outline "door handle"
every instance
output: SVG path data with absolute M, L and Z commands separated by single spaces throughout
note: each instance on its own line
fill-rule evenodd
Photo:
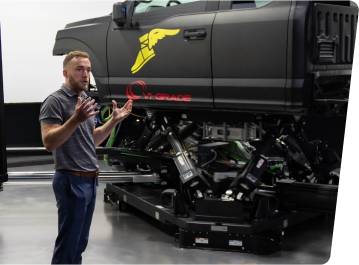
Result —
M 205 39 L 206 35 L 206 33 L 205 29 L 200 29 L 196 30 L 185 30 L 184 33 L 184 39 L 187 40 L 201 40 Z

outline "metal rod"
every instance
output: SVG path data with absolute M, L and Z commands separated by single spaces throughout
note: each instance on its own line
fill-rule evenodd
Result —
M 99 181 L 107 183 L 108 182 L 112 183 L 119 182 L 133 182 L 134 179 L 140 177 L 141 179 L 145 178 L 149 178 L 153 179 L 154 174 L 150 173 L 144 174 L 140 174 L 137 172 L 113 172 L 103 171 L 99 173 Z M 23 180 L 34 182 L 41 180 L 52 180 L 54 172 L 50 171 L 44 171 L 40 172 L 8 172 L 9 178 L 9 182 L 17 182 Z
M 223 141 L 226 141 L 226 122 L 224 122 L 223 125 Z
M 247 141 L 247 134 L 248 128 L 248 124 L 246 121 L 244 124 L 244 132 L 243 136 L 245 137 L 243 137 L 244 139 L 242 140 Z
M 108 177 L 115 176 L 151 176 L 154 174 L 150 173 L 144 174 L 140 174 L 137 172 L 124 172 L 104 171 L 100 171 L 99 173 L 99 177 L 104 176 Z M 54 175 L 55 172 L 53 171 L 39 171 L 37 172 L 8 172 L 9 176 L 9 178 L 16 177 L 21 175 L 26 176 L 50 176 Z
M 203 139 L 205 139 L 206 135 L 206 124 L 207 123 L 203 122 Z

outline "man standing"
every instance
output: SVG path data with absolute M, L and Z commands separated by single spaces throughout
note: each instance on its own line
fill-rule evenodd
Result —
M 47 151 L 53 151 L 56 172 L 53 178 L 53 188 L 57 202 L 58 214 L 58 235 L 55 245 L 52 264 L 82 264 L 82 254 L 85 250 L 88 242 L 89 232 L 96 201 L 96 187 L 98 183 L 98 168 L 95 147 L 102 143 L 118 123 L 126 118 L 132 112 L 132 100 L 128 101 L 122 109 L 117 108 L 117 103 L 113 100 L 113 114 L 111 120 L 101 127 L 94 129 L 94 117 L 98 112 L 94 112 L 97 105 L 83 92 L 88 89 L 91 66 L 88 53 L 75 51 L 68 54 L 63 63 L 63 74 L 65 78 L 65 82 L 60 89 L 49 95 L 44 101 L 41 107 L 39 119 L 41 126 L 42 140 Z

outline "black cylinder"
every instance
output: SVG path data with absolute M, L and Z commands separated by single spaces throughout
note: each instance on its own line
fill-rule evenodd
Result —
M 276 192 L 280 202 L 280 208 L 284 210 L 298 210 L 313 211 L 323 213 L 334 214 L 335 212 L 337 199 L 338 187 L 337 185 L 318 184 L 305 183 L 297 182 L 293 180 L 281 180 L 276 183 Z
M 4 97 L 3 90 L 2 65 L 2 61 L 1 40 L 1 25 L 0 28 L 0 87 L 0 139 L 0 185 L 8 180 L 7 167 L 6 145 L 5 129 L 4 120 Z M 0 189 L 1 191 L 1 186 Z

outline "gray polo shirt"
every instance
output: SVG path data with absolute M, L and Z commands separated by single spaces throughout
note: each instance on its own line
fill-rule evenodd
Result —
M 84 122 L 83 121 L 70 137 L 59 147 L 52 152 L 54 157 L 56 170 L 70 170 L 86 172 L 92 172 L 98 170 L 96 150 L 94 144 L 94 131 L 95 121 L 93 116 Z M 78 99 L 78 95 L 66 85 L 62 84 L 61 88 L 48 96 L 42 104 L 40 111 L 39 119 L 41 126 L 48 124 L 55 124 L 62 125 L 73 116 Z M 88 98 L 85 92 L 81 93 L 82 102 Z

